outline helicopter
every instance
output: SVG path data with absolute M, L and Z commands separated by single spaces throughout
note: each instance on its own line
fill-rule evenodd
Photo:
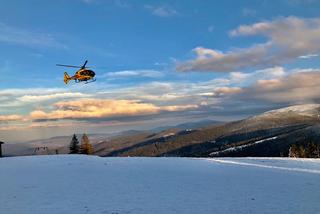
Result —
M 60 64 L 56 64 L 56 66 L 70 67 L 75 68 L 80 68 L 80 69 L 76 71 L 76 73 L 72 76 L 68 76 L 70 75 L 66 72 L 64 72 L 64 83 L 67 84 L 68 84 L 70 80 L 75 80 L 76 83 L 85 82 L 86 84 L 89 83 L 96 81 L 95 77 L 94 79 L 95 73 L 95 72 L 91 70 L 88 69 L 88 67 L 86 67 L 88 60 L 86 60 L 84 64 L 81 66 L 68 65 Z

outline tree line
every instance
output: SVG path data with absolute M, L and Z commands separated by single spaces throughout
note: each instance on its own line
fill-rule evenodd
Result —
M 295 144 L 290 147 L 289 150 L 289 157 L 302 158 L 320 158 L 320 144 L 317 144 L 313 142 L 312 142 L 302 145 Z
M 74 134 L 72 139 L 70 143 L 70 150 L 69 154 L 86 154 L 88 155 L 93 154 L 94 150 L 92 145 L 89 140 L 88 136 L 85 134 L 84 133 L 81 139 L 81 144 L 80 144 L 78 139 L 77 138 L 75 134 Z

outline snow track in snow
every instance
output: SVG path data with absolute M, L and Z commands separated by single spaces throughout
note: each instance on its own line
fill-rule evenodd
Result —
M 209 155 L 211 156 L 213 155 L 217 155 L 221 153 L 229 152 L 233 151 L 242 150 L 244 148 L 252 146 L 258 144 L 268 141 L 277 139 L 279 137 L 275 136 L 273 137 L 268 138 L 253 142 L 254 143 L 249 143 L 244 145 L 236 146 L 219 151 L 210 153 Z
M 320 166 L 318 169 L 307 169 L 292 167 L 286 167 L 270 165 L 254 163 L 254 161 L 251 162 L 253 163 L 247 162 L 245 162 L 238 159 L 233 160 L 231 159 L 215 158 L 211 158 L 213 159 L 207 159 L 207 160 L 219 163 L 226 164 L 230 164 L 244 166 L 248 166 L 273 169 L 283 170 L 300 172 L 309 173 L 320 174 Z M 320 159 L 318 163 L 320 165 Z

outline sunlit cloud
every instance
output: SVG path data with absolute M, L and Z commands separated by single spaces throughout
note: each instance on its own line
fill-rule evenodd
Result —
M 287 102 L 292 103 L 302 103 L 314 102 L 320 99 L 320 93 L 319 95 L 320 87 L 320 71 L 316 72 L 304 72 L 294 73 L 279 79 L 263 80 L 258 80 L 255 85 L 247 89 L 246 95 L 251 98 L 259 100 L 264 100 L 277 103 L 283 103 Z
M 0 115 L 0 122 L 16 121 L 24 120 L 23 119 L 24 117 L 20 115 Z
M 117 117 L 130 116 L 145 115 L 156 114 L 162 111 L 181 111 L 190 109 L 198 107 L 196 105 L 178 106 L 157 106 L 153 104 L 149 103 L 143 103 L 136 100 L 114 100 L 92 99 L 86 99 L 84 100 L 58 102 L 54 104 L 56 109 L 50 112 L 46 112 L 39 110 L 34 111 L 30 113 L 30 117 L 34 120 L 53 119 L 73 119 L 94 118 Z
M 262 35 L 268 39 L 265 43 L 255 44 L 247 48 L 234 49 L 228 52 L 224 52 L 217 50 L 201 47 L 195 48 L 196 58 L 185 62 L 181 62 L 177 63 L 177 71 L 221 71 L 223 72 L 246 68 L 261 67 L 275 66 L 292 61 L 300 56 L 314 55 L 320 52 L 320 18 L 307 19 L 292 17 L 288 17 L 286 18 L 279 18 L 272 21 L 259 22 L 251 25 L 242 25 L 230 32 L 230 36 L 234 37 L 241 36 L 257 36 Z
M 220 101 L 219 106 L 226 106 L 235 103 L 243 103 L 240 105 L 249 105 L 254 103 L 258 105 L 271 105 L 281 104 L 285 105 L 307 103 L 316 103 L 320 101 L 320 96 L 318 92 L 320 89 L 320 70 L 311 69 L 312 71 L 294 69 L 294 70 L 289 71 L 284 75 L 275 76 L 268 78 L 253 79 L 250 84 L 240 87 L 226 87 L 216 88 L 211 95 L 213 97 L 220 97 Z M 217 93 L 221 90 L 222 93 Z
M 231 95 L 238 94 L 242 92 L 243 90 L 242 88 L 238 87 L 218 87 L 220 88 L 216 88 L 214 91 L 214 94 L 218 96 Z

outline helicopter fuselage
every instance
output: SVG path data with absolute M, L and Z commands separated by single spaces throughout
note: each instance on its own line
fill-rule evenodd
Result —
M 87 81 L 93 79 L 95 75 L 95 72 L 91 70 L 87 69 L 81 69 L 77 71 L 73 77 L 70 78 L 76 79 L 75 80 L 80 82 L 81 81 Z

